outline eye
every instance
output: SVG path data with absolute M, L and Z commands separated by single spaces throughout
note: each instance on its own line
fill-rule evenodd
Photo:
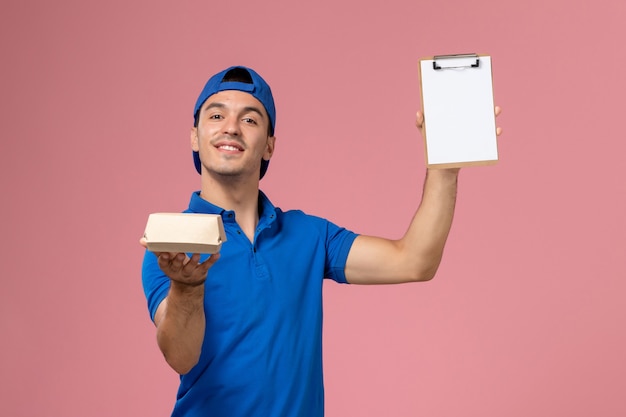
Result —
M 213 114 L 209 116 L 209 119 L 218 120 L 216 119 L 220 119 L 223 117 L 219 114 Z
M 245 123 L 252 124 L 256 125 L 257 124 L 256 120 L 255 120 L 252 118 L 245 117 L 247 118 L 243 118 L 243 120 Z

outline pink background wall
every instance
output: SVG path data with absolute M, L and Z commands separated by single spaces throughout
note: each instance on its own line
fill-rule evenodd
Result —
M 277 102 L 277 152 L 262 187 L 278 205 L 323 216 L 361 233 L 400 237 L 419 203 L 424 171 L 422 140 L 414 126 L 414 113 L 419 107 L 417 59 L 436 54 L 475 51 L 492 55 L 496 102 L 503 107 L 500 165 L 463 170 L 456 218 L 443 264 L 436 279 L 428 283 L 388 287 L 325 286 L 325 348 L 327 416 L 626 416 L 626 260 L 626 197 L 623 164 L 626 153 L 624 123 L 626 3 L 621 0 L 588 1 L 530 0 L 526 2 L 438 0 L 271 2 L 127 1 L 3 1 L 0 15 L 1 75 L 0 80 L 2 232 L 0 310 L 0 415 L 15 417 L 50 416 L 169 416 L 178 380 L 159 355 L 140 284 L 141 249 L 137 243 L 149 212 L 184 210 L 191 191 L 199 187 L 187 140 L 194 101 L 207 76 L 233 63 L 254 66 L 272 84 Z

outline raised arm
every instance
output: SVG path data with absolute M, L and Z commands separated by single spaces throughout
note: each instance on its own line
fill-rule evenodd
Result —
M 428 280 L 434 277 L 440 263 L 447 238 L 452 223 L 456 197 L 458 169 L 443 169 L 439 170 L 428 170 L 424 186 L 422 201 L 405 235 L 400 240 L 391 240 L 377 237 L 361 235 L 354 241 L 347 260 L 346 275 L 348 282 L 356 284 L 389 284 Z
M 429 169 L 426 176 L 421 203 L 404 236 L 399 241 L 370 236 L 360 236 L 354 241 L 347 260 L 345 271 L 348 282 L 356 284 L 389 284 L 429 280 L 433 278 L 441 262 L 444 248 L 452 223 L 455 206 L 459 169 Z M 424 118 L 418 111 L 416 121 L 418 128 L 422 129 Z M 496 116 L 500 113 L 500 107 L 495 107 Z M 497 134 L 501 134 L 501 129 L 497 127 Z

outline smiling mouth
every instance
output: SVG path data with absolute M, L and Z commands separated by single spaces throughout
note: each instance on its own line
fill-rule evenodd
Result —
M 242 149 L 236 146 L 230 145 L 220 145 L 222 146 L 218 146 L 218 149 L 229 151 L 242 151 Z

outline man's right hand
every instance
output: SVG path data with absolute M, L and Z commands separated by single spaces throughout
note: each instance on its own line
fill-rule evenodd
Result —
M 158 259 L 158 264 L 162 271 L 174 282 L 194 287 L 202 284 L 205 282 L 209 268 L 219 259 L 219 253 L 212 254 L 208 259 L 200 263 L 200 254 L 193 254 L 190 259 L 185 253 L 153 252 Z M 140 238 L 140 244 L 144 247 L 148 247 L 145 238 Z

